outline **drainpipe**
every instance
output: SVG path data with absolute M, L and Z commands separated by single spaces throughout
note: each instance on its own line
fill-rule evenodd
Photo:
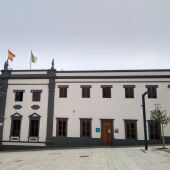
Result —
M 145 145 L 145 150 L 148 150 L 148 145 L 147 136 L 147 132 L 146 119 L 146 115 L 145 102 L 145 96 L 149 93 L 147 92 L 146 92 L 142 94 L 142 101 L 143 113 L 143 117 L 144 127 L 144 131 Z

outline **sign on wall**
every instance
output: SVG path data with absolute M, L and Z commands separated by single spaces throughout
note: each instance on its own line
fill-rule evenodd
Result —
M 96 128 L 96 132 L 100 132 L 100 128 Z

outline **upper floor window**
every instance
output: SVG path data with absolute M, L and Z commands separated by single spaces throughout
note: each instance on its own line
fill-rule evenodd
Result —
M 158 85 L 146 85 L 146 86 L 148 93 L 148 98 L 157 98 L 157 91 Z
M 125 120 L 125 138 L 128 139 L 137 139 L 137 123 L 136 122 L 138 121 L 134 120 Z
M 80 119 L 80 137 L 91 137 L 91 119 Z
M 59 90 L 59 97 L 62 98 L 67 98 L 67 90 L 68 86 L 64 85 L 60 85 L 62 86 L 58 86 Z
M 134 98 L 134 90 L 135 86 L 133 85 L 125 85 L 123 86 L 125 89 L 125 98 Z
M 82 90 L 82 98 L 90 98 L 90 90 L 91 86 L 87 85 L 83 85 L 81 86 Z
M 102 88 L 102 94 L 103 98 L 111 98 L 111 91 L 112 85 L 103 85 L 101 86 Z
M 41 94 L 42 90 L 31 90 L 32 94 L 32 101 L 40 101 L 41 99 Z
M 26 91 L 22 90 L 15 90 L 13 91 L 15 94 L 15 101 L 23 101 L 23 93 Z

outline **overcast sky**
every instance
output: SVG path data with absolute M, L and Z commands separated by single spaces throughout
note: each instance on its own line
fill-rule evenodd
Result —
M 64 69 L 65 70 L 113 69 L 143 69 L 170 68 L 170 0 L 27 0 L 0 0 L 0 69 L 2 69 L 7 56 L 8 49 L 10 49 L 16 56 L 13 62 L 9 62 L 12 69 L 29 69 L 31 48 L 38 59 L 37 63 L 32 64 L 32 69 L 50 69 L 52 57 L 55 59 L 55 68 L 58 70 Z

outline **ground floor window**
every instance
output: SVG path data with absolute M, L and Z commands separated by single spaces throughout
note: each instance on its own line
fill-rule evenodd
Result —
M 80 137 L 91 137 L 91 119 L 80 119 Z
M 67 136 L 67 118 L 57 118 L 57 136 Z
M 12 115 L 11 118 L 11 131 L 10 136 L 20 137 L 18 136 L 20 136 L 21 126 L 21 122 L 22 116 L 18 113 L 16 113 Z
M 30 135 L 28 136 L 34 137 L 38 137 L 39 135 L 39 120 L 30 120 Z
M 135 120 L 125 120 L 125 138 L 128 139 L 137 139 L 137 121 Z
M 35 113 L 33 114 L 30 116 L 29 115 L 30 119 L 30 123 L 29 132 L 29 137 L 39 137 L 39 131 L 40 117 L 38 114 Z
M 21 121 L 20 119 L 12 119 L 12 127 L 11 136 L 20 136 L 20 133 Z
M 149 139 L 152 140 L 159 140 L 160 138 L 160 124 L 154 121 L 148 121 L 149 133 Z

